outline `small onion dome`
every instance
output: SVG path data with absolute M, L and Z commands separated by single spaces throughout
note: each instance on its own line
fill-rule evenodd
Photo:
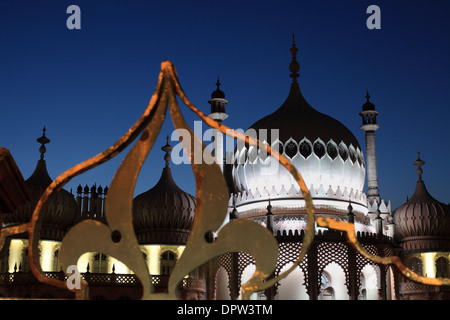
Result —
M 187 240 L 193 225 L 196 202 L 195 198 L 178 187 L 173 179 L 169 165 L 170 157 L 169 153 L 172 149 L 168 142 L 167 136 L 167 144 L 161 148 L 166 152 L 165 157 L 166 165 L 158 182 L 153 188 L 135 197 L 133 201 L 133 223 L 138 240 L 140 244 L 185 244 Z
M 367 101 L 363 104 L 362 109 L 364 111 L 374 111 L 375 109 L 375 105 L 371 102 L 369 101 L 370 97 L 368 90 L 366 96 Z
M 217 88 L 216 90 L 212 92 L 211 97 L 213 99 L 217 98 L 224 99 L 225 97 L 225 93 L 219 88 L 221 84 L 218 76 L 217 82 L 216 84 Z
M 414 164 L 418 166 L 417 172 L 419 176 L 414 194 L 407 202 L 396 209 L 394 213 L 395 235 L 404 251 L 450 251 L 450 207 L 433 198 L 428 192 L 422 179 L 422 171 L 421 167 L 425 162 L 418 157 Z
M 54 240 L 61 240 L 66 230 L 73 225 L 76 216 L 77 208 L 76 202 L 72 194 L 62 189 L 53 193 L 47 202 L 41 213 L 43 220 L 42 219 L 41 239 Z M 16 225 L 30 222 L 34 210 L 39 200 L 46 189 L 53 181 L 49 176 L 44 158 L 44 154 L 46 151 L 45 144 L 51 142 L 45 135 L 46 128 L 44 127 L 42 136 L 36 140 L 41 144 L 40 150 L 41 156 L 33 173 L 26 181 L 30 191 L 31 200 L 17 209 L 11 214 L 4 214 L 4 221 L 5 225 Z

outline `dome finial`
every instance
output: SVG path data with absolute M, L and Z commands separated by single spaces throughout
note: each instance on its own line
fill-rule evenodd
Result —
M 218 75 L 216 84 L 217 88 L 213 93 L 212 91 L 211 98 L 213 99 L 219 98 L 224 100 L 225 96 L 224 92 L 220 90 L 220 86 L 221 84 L 219 79 L 219 75 Z
M 219 79 L 219 75 L 218 75 L 216 84 L 218 91 L 219 89 L 221 84 Z
M 270 197 L 269 200 L 267 207 L 267 211 L 266 215 L 268 216 L 273 215 L 272 210 L 273 206 L 272 208 Z
M 370 95 L 368 89 L 366 89 L 366 95 L 365 97 L 367 101 L 363 104 L 362 109 L 364 111 L 375 111 L 375 105 L 369 100 L 371 96 Z
M 44 159 L 44 155 L 46 151 L 45 143 L 46 144 L 50 142 L 50 140 L 45 136 L 46 128 L 44 125 L 43 132 L 43 133 L 41 137 L 37 138 L 37 142 L 41 144 L 40 148 L 39 149 L 40 154 L 41 152 L 40 159 L 42 160 Z
M 348 210 L 348 214 L 353 214 L 354 216 L 353 212 L 353 208 L 352 203 L 350 197 L 349 199 L 349 203 L 347 208 Z
M 425 161 L 421 160 L 420 157 L 420 152 L 417 152 L 417 160 L 412 163 L 418 167 L 417 171 L 418 177 L 418 181 L 422 181 L 422 177 L 423 169 L 422 171 L 421 166 L 425 164 Z
M 237 214 L 238 212 L 236 206 L 236 201 L 234 197 L 233 198 L 233 208 L 229 215 L 230 220 L 238 219 L 237 218 Z
M 347 208 L 348 212 L 347 213 L 347 222 L 352 223 L 356 222 L 355 221 L 355 214 L 353 212 L 353 206 L 351 204 L 351 199 L 349 199 L 349 204 Z
M 298 62 L 297 63 L 296 55 L 298 51 L 297 47 L 296 49 L 295 39 L 295 35 L 293 33 L 293 40 L 292 47 L 290 50 L 290 51 L 292 55 L 292 60 L 289 66 L 289 70 L 291 71 L 290 77 L 293 78 L 293 82 L 296 82 L 299 75 L 298 71 L 300 70 L 300 66 Z
M 161 149 L 166 153 L 164 157 L 166 169 L 167 168 L 169 167 L 169 163 L 171 159 L 170 152 L 171 152 L 173 148 L 169 143 L 169 137 L 167 134 L 166 141 L 166 145 L 164 145 Z

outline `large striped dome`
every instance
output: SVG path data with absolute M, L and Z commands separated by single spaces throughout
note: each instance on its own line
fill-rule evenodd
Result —
M 265 141 L 275 148 L 290 161 L 301 174 L 313 197 L 317 206 L 328 206 L 339 211 L 347 212 L 348 201 L 351 200 L 355 212 L 367 213 L 367 201 L 363 190 L 365 178 L 365 166 L 364 157 L 358 142 L 350 130 L 337 120 L 314 109 L 305 99 L 302 94 L 297 80 L 299 67 L 295 57 L 297 50 L 294 45 L 291 51 L 293 55 L 293 60 L 290 65 L 291 75 L 293 79 L 288 97 L 280 107 L 273 113 L 255 122 L 246 133 L 256 136 L 260 141 Z M 272 157 L 265 157 L 257 146 L 242 145 L 236 149 L 234 156 L 234 164 L 231 172 L 236 195 L 236 203 L 238 207 L 244 205 L 257 207 L 256 203 L 261 202 L 266 203 L 260 207 L 265 208 L 268 199 L 275 200 L 286 200 L 303 198 L 300 188 L 291 174 Z M 273 129 L 278 129 L 278 136 L 274 136 Z M 301 206 L 298 201 L 295 207 L 297 211 Z
M 177 186 L 172 176 L 171 170 L 168 164 L 170 159 L 169 152 L 173 149 L 168 143 L 162 148 L 166 153 L 165 157 L 166 165 L 157 184 L 149 190 L 135 197 L 133 201 L 133 223 L 138 240 L 140 244 L 185 244 L 189 236 L 193 224 L 196 202 L 195 197 L 185 192 Z

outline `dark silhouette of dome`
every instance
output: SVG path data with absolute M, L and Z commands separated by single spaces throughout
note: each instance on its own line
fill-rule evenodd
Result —
M 267 129 L 267 136 L 269 144 L 273 142 L 270 133 L 270 129 L 279 129 L 279 140 L 285 142 L 292 138 L 299 143 L 304 137 L 313 142 L 318 138 L 327 143 L 331 138 L 337 145 L 342 141 L 348 146 L 353 145 L 356 150 L 360 145 L 350 130 L 337 120 L 316 110 L 306 101 L 301 92 L 297 79 L 299 75 L 300 66 L 296 59 L 296 54 L 298 50 L 295 46 L 295 40 L 291 49 L 292 56 L 292 60 L 289 66 L 291 73 L 290 77 L 293 79 L 288 97 L 281 106 L 281 107 L 271 114 L 259 120 L 250 127 L 256 130 L 257 135 L 259 129 Z
M 77 207 L 75 200 L 72 194 L 65 190 L 61 189 L 51 195 L 44 208 L 41 213 L 43 217 L 42 223 L 41 238 L 51 240 L 61 240 L 65 232 L 73 223 L 76 217 Z M 11 214 L 5 214 L 3 222 L 7 225 L 15 225 L 29 222 L 33 213 L 34 209 L 45 190 L 53 181 L 49 176 L 44 158 L 44 154 L 46 151 L 45 145 L 51 141 L 45 135 L 46 128 L 44 127 L 42 136 L 36 140 L 41 144 L 40 150 L 41 156 L 33 173 L 26 181 L 30 191 L 31 200 L 17 209 Z
M 212 99 L 219 98 L 224 99 L 225 97 L 225 93 L 219 89 L 221 84 L 218 76 L 217 82 L 216 84 L 217 88 L 213 93 L 212 91 L 211 97 Z
M 414 194 L 407 202 L 396 209 L 394 213 L 395 235 L 403 249 L 407 251 L 430 251 L 439 250 L 450 251 L 450 206 L 440 202 L 432 197 L 427 190 L 424 182 L 421 177 L 422 171 L 421 167 L 425 162 L 418 157 L 414 164 L 418 166 L 417 172 L 419 176 Z
M 161 148 L 166 152 L 165 157 L 166 165 L 157 184 L 149 190 L 135 197 L 133 201 L 133 222 L 135 230 L 139 243 L 144 244 L 185 244 L 187 240 L 193 225 L 196 202 L 195 197 L 185 192 L 177 186 L 172 176 L 171 170 L 169 166 L 170 157 L 169 153 L 172 149 L 168 142 L 167 136 L 167 144 Z
M 364 111 L 374 111 L 375 109 L 375 105 L 371 102 L 369 101 L 370 97 L 368 90 L 366 96 L 367 101 L 363 104 L 362 109 Z
M 363 206 L 367 205 L 362 192 L 364 184 L 365 168 L 364 158 L 358 142 L 353 133 L 337 120 L 316 110 L 308 104 L 302 94 L 297 80 L 299 76 L 300 66 L 296 58 L 297 49 L 294 41 L 291 49 L 292 59 L 289 65 L 290 75 L 292 81 L 289 95 L 281 106 L 276 111 L 254 123 L 246 133 L 251 136 L 257 137 L 260 143 L 267 142 L 270 146 L 288 159 L 303 176 L 308 187 L 318 196 L 318 190 L 322 190 L 320 197 L 334 201 L 344 190 L 353 196 L 352 201 L 358 202 Z M 233 166 L 226 166 L 224 171 L 229 189 L 232 193 L 241 194 L 238 207 L 248 202 L 266 201 L 268 196 L 272 199 L 295 199 L 300 191 L 298 184 L 290 173 L 284 167 L 274 170 L 268 170 L 271 165 L 271 159 L 256 146 L 243 145 L 238 143 L 235 150 Z M 273 136 L 278 130 L 278 137 Z

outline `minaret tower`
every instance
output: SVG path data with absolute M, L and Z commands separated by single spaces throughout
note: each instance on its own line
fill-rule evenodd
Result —
M 375 131 L 381 127 L 377 124 L 376 117 L 378 114 L 373 103 L 369 101 L 370 97 L 369 93 L 367 90 L 366 98 L 367 100 L 362 107 L 362 112 L 359 114 L 362 118 L 362 124 L 359 128 L 365 131 L 366 151 L 367 158 L 366 161 L 366 166 L 368 189 L 368 200 L 371 204 L 375 200 L 379 206 L 381 198 L 380 200 L 378 185 L 377 165 L 376 158 L 376 152 Z
M 212 119 L 220 123 L 224 120 L 228 118 L 229 115 L 225 112 L 225 105 L 229 102 L 225 98 L 225 93 L 219 89 L 221 84 L 218 76 L 216 85 L 217 89 L 211 94 L 211 98 L 208 102 L 211 106 L 211 112 L 208 116 Z M 213 129 L 214 149 L 214 156 L 223 173 L 224 163 L 224 157 L 223 134 L 219 130 Z

